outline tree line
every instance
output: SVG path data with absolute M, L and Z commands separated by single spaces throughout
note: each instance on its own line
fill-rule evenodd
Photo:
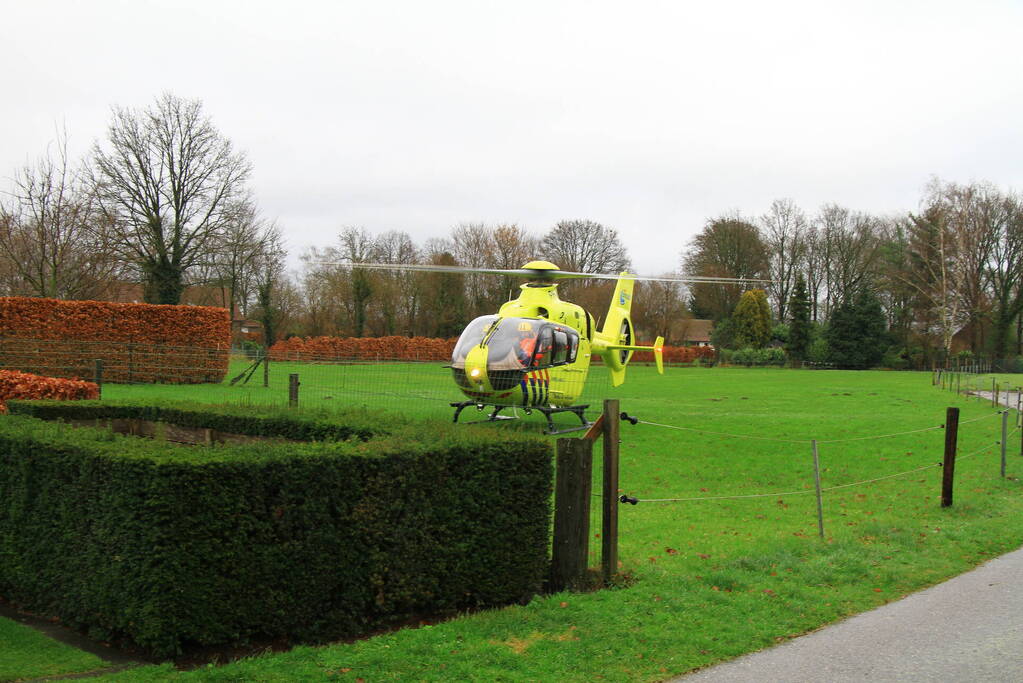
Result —
M 947 360 L 959 350 L 1004 359 L 1023 352 L 1023 201 L 1018 193 L 985 182 L 955 183 L 933 178 L 926 186 L 917 211 L 887 216 L 875 216 L 828 203 L 811 217 L 790 200 L 776 200 L 762 216 L 751 218 L 735 214 L 710 220 L 685 251 L 682 267 L 687 274 L 764 278 L 773 323 L 778 326 L 773 342 L 785 342 L 793 322 L 793 297 L 797 292 L 807 307 L 807 349 L 819 361 L 828 360 L 828 340 L 835 337 L 836 319 L 858 305 L 858 312 L 875 311 L 884 334 L 870 336 L 870 343 L 889 356 L 885 364 L 920 367 Z M 742 287 L 694 285 L 690 305 L 694 315 L 716 319 L 720 346 L 736 346 L 731 336 Z
M 492 312 L 516 294 L 520 281 L 501 275 L 405 272 L 358 268 L 361 263 L 456 265 L 507 270 L 541 258 L 569 271 L 615 273 L 632 267 L 628 249 L 615 229 L 589 220 L 562 220 L 542 234 L 512 223 L 465 223 L 420 244 L 399 229 L 374 234 L 359 226 L 343 227 L 332 244 L 304 249 L 299 271 L 288 273 L 281 227 L 263 215 L 249 186 L 252 163 L 214 125 L 199 102 L 165 94 L 143 109 L 114 108 L 107 130 L 82 161 L 70 160 L 64 134 L 39 159 L 16 172 L 0 200 L 0 295 L 88 299 L 110 299 L 113 283 L 138 282 L 148 303 L 179 303 L 188 286 L 217 286 L 233 316 L 263 319 L 271 339 L 287 335 L 387 336 L 392 335 L 455 336 L 472 317 Z M 759 217 L 732 212 L 711 218 L 681 250 L 677 271 L 661 275 L 732 277 L 765 281 L 761 300 L 739 303 L 750 285 L 640 283 L 634 306 L 634 322 L 641 338 L 663 335 L 670 345 L 684 343 L 690 318 L 715 320 L 715 344 L 722 349 L 784 348 L 789 358 L 853 364 L 880 361 L 872 356 L 853 361 L 848 348 L 869 345 L 894 365 L 923 366 L 950 358 L 956 341 L 973 353 L 1004 357 L 1023 352 L 1023 206 L 1019 195 L 986 182 L 957 183 L 931 179 L 916 210 L 882 217 L 830 203 L 809 214 L 789 199 L 778 199 Z M 613 283 L 601 281 L 568 281 L 558 291 L 599 317 L 607 306 Z M 843 336 L 869 328 L 870 339 Z

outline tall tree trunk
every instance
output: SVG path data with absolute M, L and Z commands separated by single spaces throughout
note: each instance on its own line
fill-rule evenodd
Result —
M 183 282 L 183 273 L 181 268 L 165 261 L 151 263 L 144 265 L 144 299 L 146 303 L 180 305 L 182 295 L 185 288 Z

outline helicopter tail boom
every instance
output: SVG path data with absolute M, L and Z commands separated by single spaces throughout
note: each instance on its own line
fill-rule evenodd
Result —
M 603 327 L 593 337 L 593 351 L 599 354 L 611 372 L 612 386 L 618 386 L 625 381 L 625 368 L 633 352 L 637 347 L 633 346 L 633 331 L 630 314 L 633 295 L 634 279 L 626 272 L 622 272 L 619 277 Z

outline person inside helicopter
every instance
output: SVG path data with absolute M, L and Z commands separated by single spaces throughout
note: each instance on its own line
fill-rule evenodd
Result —
M 507 318 L 500 321 L 500 325 L 487 342 L 488 350 L 488 370 L 498 370 L 503 371 L 514 370 L 521 371 L 534 364 L 534 349 L 543 357 L 542 343 L 538 350 L 538 333 L 542 321 L 531 319 Z

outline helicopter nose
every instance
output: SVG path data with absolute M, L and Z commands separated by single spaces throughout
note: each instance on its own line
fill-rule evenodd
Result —
M 476 347 L 471 350 L 467 356 L 465 366 L 466 378 L 475 391 L 483 391 L 486 389 L 487 379 L 486 367 L 487 359 L 487 350 L 482 347 Z

